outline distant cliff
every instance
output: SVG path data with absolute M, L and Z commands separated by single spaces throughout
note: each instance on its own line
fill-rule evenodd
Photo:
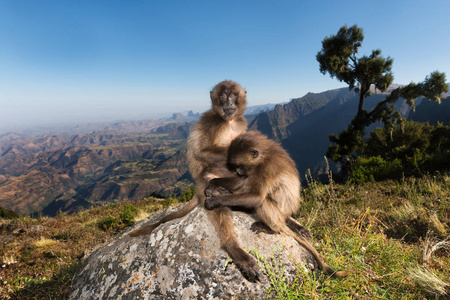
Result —
M 309 93 L 303 97 L 291 100 L 289 103 L 282 105 L 276 105 L 273 110 L 261 113 L 260 115 L 256 117 L 249 127 L 253 130 L 258 130 L 269 136 L 271 138 L 279 140 L 285 139 L 292 134 L 291 133 L 288 128 L 288 126 L 300 119 L 323 107 L 337 97 L 348 95 L 348 90 L 339 89 L 337 90 L 333 90 L 318 94 Z
M 439 104 L 433 101 L 423 100 L 418 106 L 417 104 L 416 110 L 409 113 L 408 120 L 411 120 L 421 122 L 429 122 L 430 124 L 435 125 L 439 122 L 443 123 L 445 125 L 450 125 L 450 97 L 445 97 L 447 98 L 443 98 L 441 104 Z

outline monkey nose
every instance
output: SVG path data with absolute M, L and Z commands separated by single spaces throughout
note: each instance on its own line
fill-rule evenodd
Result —
M 236 173 L 240 176 L 245 176 L 246 174 L 245 170 L 241 167 L 237 167 L 236 169 Z
M 225 108 L 224 111 L 225 114 L 229 116 L 230 115 L 234 114 L 236 110 L 236 108 Z

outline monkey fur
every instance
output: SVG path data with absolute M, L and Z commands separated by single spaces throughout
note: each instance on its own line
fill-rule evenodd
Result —
M 202 115 L 190 134 L 188 141 L 188 165 L 191 173 L 198 186 L 197 190 L 202 192 L 198 193 L 187 203 L 181 208 L 175 212 L 164 217 L 156 223 L 146 226 L 131 233 L 130 236 L 138 236 L 151 234 L 152 231 L 161 224 L 174 219 L 182 217 L 191 211 L 200 203 L 203 208 L 203 190 L 209 180 L 229 174 L 225 166 L 227 155 L 227 149 L 232 139 L 241 133 L 245 132 L 247 128 L 247 123 L 243 115 L 246 105 L 246 92 L 238 83 L 228 80 L 219 83 L 211 90 L 210 95 L 212 105 L 211 109 L 202 114 Z
M 205 203 L 205 208 L 212 211 L 226 207 L 241 207 L 253 210 L 256 221 L 252 226 L 252 230 L 259 232 L 263 231 L 269 233 L 283 233 L 292 237 L 301 245 L 311 252 L 321 269 L 327 274 L 333 277 L 343 277 L 348 275 L 348 271 L 340 271 L 336 272 L 325 263 L 311 244 L 304 236 L 310 236 L 309 231 L 290 217 L 298 210 L 300 203 L 300 184 L 298 172 L 293 161 L 285 150 L 278 144 L 258 132 L 245 132 L 233 140 L 228 150 L 227 163 L 228 168 L 234 172 L 233 176 L 226 178 L 217 178 L 210 181 L 205 191 L 206 198 Z M 217 188 L 231 191 L 222 195 L 218 195 Z
M 177 211 L 164 217 L 157 222 L 136 230 L 129 235 L 133 237 L 149 234 L 161 224 L 184 216 L 197 206 L 204 207 L 205 196 L 204 191 L 209 180 L 216 178 L 228 177 L 233 174 L 226 168 L 227 150 L 232 140 L 237 136 L 247 130 L 247 122 L 243 115 L 246 105 L 246 92 L 238 83 L 227 80 L 217 84 L 210 93 L 212 104 L 211 109 L 202 114 L 199 121 L 194 127 L 188 139 L 188 153 L 187 153 L 189 169 L 197 185 L 197 193 L 192 199 Z M 258 267 L 256 261 L 240 247 L 234 232 L 231 209 L 227 207 L 221 207 L 217 209 L 206 211 L 209 219 L 213 225 L 220 239 L 221 246 L 233 260 L 248 276 L 257 278 L 258 274 Z

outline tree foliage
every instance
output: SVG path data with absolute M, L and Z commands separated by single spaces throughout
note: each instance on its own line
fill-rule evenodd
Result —
M 411 121 L 405 121 L 401 126 L 394 127 L 391 133 L 383 128 L 377 128 L 366 137 L 365 141 L 367 145 L 364 155 L 359 157 L 351 168 L 350 173 L 350 179 L 358 182 L 370 180 L 380 180 L 388 178 L 398 178 L 404 175 L 420 175 L 424 173 L 441 170 L 450 170 L 450 126 L 444 126 L 440 124 L 433 126 L 427 123 L 423 123 Z
M 371 55 L 367 56 L 357 57 L 358 51 L 362 44 L 364 37 L 362 29 L 355 25 L 349 28 L 345 25 L 339 29 L 338 33 L 325 38 L 322 42 L 322 49 L 318 53 L 316 58 L 320 65 L 320 71 L 324 74 L 329 73 L 332 78 L 336 77 L 339 81 L 343 81 L 349 85 L 349 89 L 360 93 L 360 97 L 358 109 L 359 114 L 362 110 L 365 98 L 371 95 L 370 87 L 373 85 L 380 91 L 386 91 L 388 87 L 392 84 L 393 78 L 392 70 L 393 59 L 390 57 L 385 58 L 381 56 L 381 50 L 377 49 L 372 51 Z
M 448 91 L 444 73 L 436 71 L 427 76 L 422 83 L 412 83 L 394 90 L 382 101 L 378 103 L 374 109 L 367 111 L 363 108 L 365 98 L 371 95 L 371 86 L 381 91 L 386 91 L 393 82 L 393 76 L 392 69 L 393 59 L 389 57 L 385 58 L 381 56 L 381 50 L 375 50 L 368 56 L 356 57 L 364 39 L 362 29 L 355 25 L 349 28 L 345 25 L 339 29 L 338 33 L 325 38 L 322 42 L 322 49 L 318 53 L 316 57 L 320 65 L 320 71 L 324 74 L 329 73 L 330 76 L 348 84 L 350 89 L 360 93 L 358 110 L 356 115 L 346 129 L 337 135 L 330 135 L 331 144 L 326 155 L 335 161 L 340 161 L 343 157 L 354 154 L 361 155 L 367 146 L 364 142 L 365 128 L 376 122 L 382 122 L 386 131 L 392 137 L 393 128 L 404 123 L 404 118 L 395 109 L 395 104 L 400 98 L 404 98 L 411 107 L 415 108 L 414 102 L 419 96 L 441 103 L 441 94 Z

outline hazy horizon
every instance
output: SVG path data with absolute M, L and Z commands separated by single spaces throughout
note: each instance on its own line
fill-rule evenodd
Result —
M 225 79 L 236 80 L 246 88 L 249 106 L 285 102 L 312 92 L 319 92 L 347 86 L 337 80 L 321 74 L 315 56 L 320 49 L 323 38 L 336 33 L 343 24 L 362 26 L 365 36 L 360 55 L 367 54 L 378 48 L 382 50 L 382 55 L 394 57 L 394 82 L 402 84 L 421 81 L 434 70 L 450 74 L 450 61 L 446 50 L 450 43 L 446 37 L 450 28 L 447 19 L 450 2 L 441 0 L 428 3 L 421 1 L 380 1 L 376 3 L 355 1 L 321 1 L 313 2 L 291 1 L 228 1 L 225 5 L 219 2 L 203 1 L 192 2 L 176 1 L 167 2 L 139 1 L 130 2 L 106 1 L 65 3 L 51 0 L 38 2 L 1 1 L 0 6 L 0 33 L 2 40 L 0 47 L 0 133 L 14 128 L 50 124 L 102 122 L 113 122 L 123 120 L 142 120 L 189 110 L 200 113 L 209 107 L 209 90 L 218 82 Z

